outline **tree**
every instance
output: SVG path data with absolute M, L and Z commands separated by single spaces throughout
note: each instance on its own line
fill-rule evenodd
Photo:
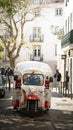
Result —
M 31 21 L 36 17 L 38 16 L 33 15 L 33 12 L 38 9 L 40 10 L 40 6 L 38 5 L 34 6 L 32 5 L 30 0 L 0 0 L 0 24 L 3 34 L 1 35 L 0 36 L 1 39 L 3 44 L 4 44 L 5 48 L 6 49 L 8 58 L 9 58 L 10 65 L 13 69 L 15 66 L 15 62 L 19 55 L 19 53 L 21 49 L 21 48 L 25 42 L 24 33 L 24 26 L 26 22 Z M 29 13 L 30 15 L 32 17 L 29 17 Z M 20 39 L 17 38 L 20 36 Z M 20 31 L 20 35 L 19 33 Z

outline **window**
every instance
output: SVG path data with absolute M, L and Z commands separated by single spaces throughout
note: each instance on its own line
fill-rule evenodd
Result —
M 55 43 L 55 56 L 57 56 L 57 45 Z
M 37 45 L 38 46 L 34 46 L 33 51 L 34 58 L 35 57 L 40 57 L 41 55 L 41 47 Z
M 67 6 L 67 5 L 69 1 L 70 0 L 65 0 L 65 6 Z
M 34 10 L 34 14 L 35 16 L 39 16 L 40 15 L 40 11 L 38 7 L 37 9 Z
M 34 38 L 37 38 L 41 36 L 41 28 L 39 27 L 34 27 L 33 30 Z
M 70 15 L 70 31 L 72 28 L 72 12 Z
M 34 51 L 34 56 L 38 55 L 36 53 L 36 48 Z
M 38 56 L 40 56 L 40 49 L 38 49 Z
M 31 73 L 27 73 L 23 75 L 23 84 L 28 85 L 33 85 L 42 86 L 44 82 L 44 76 L 41 74 L 37 74 L 33 73 L 35 74 Z
M 68 18 L 68 33 L 69 31 L 69 16 Z
M 63 13 L 62 8 L 56 8 L 55 12 L 56 16 L 62 16 Z
M 42 0 L 33 0 L 33 3 L 36 4 L 40 4 L 44 1 Z
M 65 35 L 67 32 L 67 19 L 65 22 Z
M 41 0 L 34 0 L 34 4 L 40 4 Z

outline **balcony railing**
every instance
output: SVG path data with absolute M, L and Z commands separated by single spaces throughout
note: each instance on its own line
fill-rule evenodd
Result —
M 31 43 L 32 42 L 43 42 L 44 40 L 44 36 L 42 35 L 38 37 L 34 36 L 35 35 L 30 35 L 30 39 L 29 37 Z
M 73 30 L 72 30 L 62 38 L 61 45 L 62 48 L 66 47 L 73 44 Z
M 43 55 L 41 54 L 42 55 L 38 56 L 31 55 L 30 58 L 31 61 L 43 61 Z

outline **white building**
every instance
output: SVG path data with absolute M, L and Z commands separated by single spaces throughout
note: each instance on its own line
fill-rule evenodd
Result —
M 36 12 L 35 10 L 35 15 L 37 15 L 37 13 L 40 13 L 40 16 L 35 19 L 34 21 L 27 23 L 24 29 L 26 39 L 26 43 L 21 50 L 19 59 L 17 59 L 17 62 L 28 60 L 33 60 L 42 61 L 47 63 L 51 66 L 52 70 L 55 70 L 57 67 L 57 60 L 58 62 L 58 67 L 61 71 L 62 67 L 61 62 L 61 40 L 58 36 L 59 32 L 62 32 L 63 30 L 64 23 L 63 18 L 63 12 L 64 0 L 39 0 L 35 0 L 35 2 L 36 4 L 40 2 L 40 3 L 43 2 L 43 5 L 40 12 L 38 11 Z
M 69 83 L 69 89 L 72 94 L 73 92 L 73 1 L 71 0 L 65 0 L 64 5 L 64 36 L 62 40 L 62 51 L 63 51 L 66 58 L 65 60 L 64 58 L 64 72 L 67 71 L 69 72 L 69 78 L 70 76 Z

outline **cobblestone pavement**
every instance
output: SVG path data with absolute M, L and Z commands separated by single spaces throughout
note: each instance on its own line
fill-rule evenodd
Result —
M 0 130 L 24 130 L 22 129 L 27 130 L 41 130 L 39 129 L 46 130 L 44 129 L 49 130 L 54 130 L 54 129 L 48 118 L 46 119 L 44 115 L 44 118 L 40 117 L 42 118 L 36 117 L 37 118 L 33 117 L 35 118 L 30 118 L 27 116 L 28 117 L 22 116 L 21 116 L 17 114 L 14 115 L 14 113 L 11 115 L 12 114 L 8 115 L 10 114 L 2 115 L 2 118 L 0 115 L 0 123 L 1 121 L 0 126 Z
M 55 125 L 56 130 L 73 130 L 73 100 L 69 99 L 71 98 L 65 97 L 57 92 L 53 89 L 52 94 L 52 98 L 51 103 L 52 101 L 50 112 L 50 118 L 53 123 L 54 127 Z
M 11 89 L 10 93 L 7 87 L 6 92 L 5 98 L 0 99 L 0 130 L 41 130 L 39 129 L 46 130 L 44 129 L 49 130 L 54 130 L 54 126 L 53 128 L 51 121 L 50 123 L 49 115 L 48 113 L 44 113 L 40 112 L 42 113 L 37 113 L 34 115 L 29 114 L 25 113 L 20 113 L 16 111 L 13 110 L 12 105 L 12 89 Z
M 72 100 L 69 98 L 65 97 L 57 92 L 56 91 L 55 89 L 52 90 L 51 107 L 48 113 L 39 113 L 39 115 L 29 116 L 28 115 L 24 113 L 22 114 L 15 111 L 13 111 L 12 106 L 11 99 L 12 101 L 12 90 L 10 93 L 7 88 L 6 93 L 6 95 L 4 99 L 0 99 L 0 130 L 41 130 L 39 129 L 44 130 L 73 130 L 73 100 Z

